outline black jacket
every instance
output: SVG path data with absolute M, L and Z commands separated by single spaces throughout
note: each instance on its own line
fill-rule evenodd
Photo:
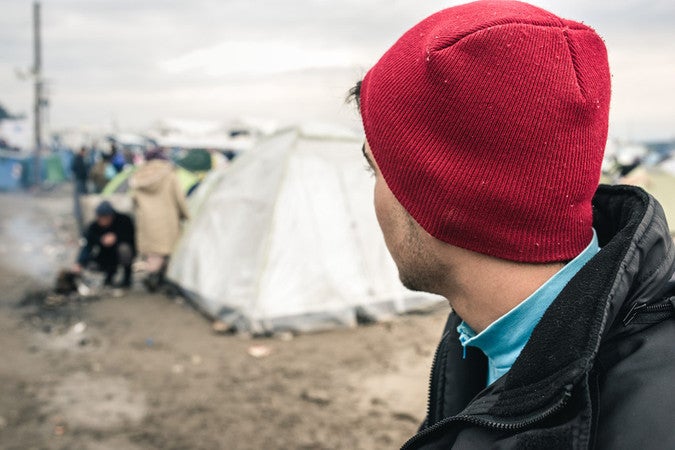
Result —
M 135 231 L 133 221 L 128 215 L 116 212 L 113 221 L 109 227 L 103 228 L 95 221 L 91 223 L 85 235 L 86 241 L 80 252 L 78 259 L 78 263 L 84 266 L 92 259 L 96 260 L 100 263 L 116 265 L 117 257 L 117 246 L 122 243 L 130 245 L 132 252 L 132 256 L 136 256 Z M 100 245 L 101 237 L 105 234 L 110 232 L 114 233 L 117 237 L 117 242 L 112 248 L 106 248 Z
M 469 347 L 464 360 L 456 329 L 461 319 L 451 313 L 435 357 L 431 378 L 428 415 L 418 434 L 404 445 L 403 449 L 613 449 L 675 449 L 675 284 L 671 279 L 675 266 L 675 252 L 662 209 L 655 199 L 638 188 L 623 186 L 601 186 L 594 197 L 594 224 L 602 250 L 579 271 L 547 310 L 516 362 L 507 374 L 486 389 L 487 361 L 479 350 Z
M 71 170 L 76 180 L 82 181 L 86 181 L 88 177 L 89 168 L 84 158 L 81 154 L 77 154 L 73 159 L 71 165 Z

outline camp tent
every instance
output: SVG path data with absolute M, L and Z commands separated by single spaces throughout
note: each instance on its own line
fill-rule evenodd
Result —
M 338 326 L 354 326 L 359 316 L 377 320 L 414 309 L 428 307 L 441 301 L 439 297 L 407 291 L 400 283 L 396 268 L 388 253 L 375 218 L 372 203 L 373 179 L 366 173 L 361 152 L 362 139 L 342 130 L 307 126 L 283 131 L 265 139 L 226 169 L 212 172 L 191 200 L 193 217 L 172 257 L 168 275 L 206 313 L 239 329 L 259 333 L 283 330 L 308 331 Z
M 176 161 L 176 164 L 180 167 L 192 172 L 208 172 L 212 167 L 212 156 L 206 149 L 194 149 L 187 151 L 186 155 Z
M 69 176 L 65 167 L 70 167 L 70 162 L 72 158 L 62 151 L 62 152 L 49 153 L 40 157 L 40 162 L 41 182 L 47 185 L 55 185 L 67 181 Z M 36 161 L 34 156 L 30 155 L 22 160 L 23 169 L 22 170 L 22 182 L 24 186 L 31 186 L 35 181 L 35 175 Z
M 109 195 L 115 193 L 126 193 L 129 189 L 129 183 L 130 177 L 137 169 L 137 167 L 130 165 L 128 165 L 119 173 L 112 178 L 106 185 L 100 194 Z
M 36 160 L 34 155 L 22 152 L 0 150 L 0 189 L 5 190 L 14 190 L 24 187 L 30 186 L 36 181 L 35 176 Z M 43 155 L 40 159 L 40 181 L 46 185 L 55 185 L 67 181 L 69 177 L 68 169 L 73 155 L 64 151 L 59 152 L 53 152 Z

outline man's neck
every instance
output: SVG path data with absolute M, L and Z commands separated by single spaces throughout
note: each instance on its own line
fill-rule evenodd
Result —
M 446 297 L 454 311 L 478 334 L 491 324 L 527 298 L 563 267 L 564 263 L 538 264 L 526 264 L 503 260 L 460 249 L 458 249 L 462 255 L 457 261 L 440 294 Z

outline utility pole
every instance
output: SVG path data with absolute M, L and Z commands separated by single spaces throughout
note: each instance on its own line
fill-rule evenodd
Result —
M 34 154 L 34 184 L 39 187 L 41 183 L 41 161 L 42 139 L 42 89 L 43 85 L 42 74 L 40 23 L 40 3 L 36 0 L 33 4 L 34 52 L 34 64 L 33 68 L 34 82 L 34 143 L 35 147 Z

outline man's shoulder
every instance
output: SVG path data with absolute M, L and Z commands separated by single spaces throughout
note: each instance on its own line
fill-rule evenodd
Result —
M 129 215 L 125 213 L 120 212 L 116 212 L 116 220 L 121 224 L 133 224 L 133 221 Z
M 643 373 L 663 368 L 671 369 L 671 374 L 675 373 L 675 323 L 675 306 L 672 299 L 665 299 L 661 303 L 652 305 L 655 311 L 650 319 L 649 315 L 636 316 L 635 323 L 630 325 L 636 328 L 633 332 L 628 332 L 613 339 L 605 345 L 605 349 L 600 349 L 600 358 L 605 370 L 609 373 L 616 370 L 631 370 L 638 369 Z
M 100 232 L 100 227 L 95 219 L 94 221 L 90 222 L 89 226 L 87 228 L 87 233 L 90 234 L 96 234 Z
M 664 448 L 675 448 L 675 436 L 672 432 L 672 425 L 675 421 L 675 411 L 672 406 L 675 402 L 675 391 L 672 386 L 675 369 L 675 320 L 671 318 L 651 324 L 637 332 L 616 340 L 609 351 L 613 357 L 604 359 L 604 367 L 601 366 L 599 384 L 599 418 L 598 439 L 602 448 L 614 448 L 618 449 L 639 448 L 649 449 Z

